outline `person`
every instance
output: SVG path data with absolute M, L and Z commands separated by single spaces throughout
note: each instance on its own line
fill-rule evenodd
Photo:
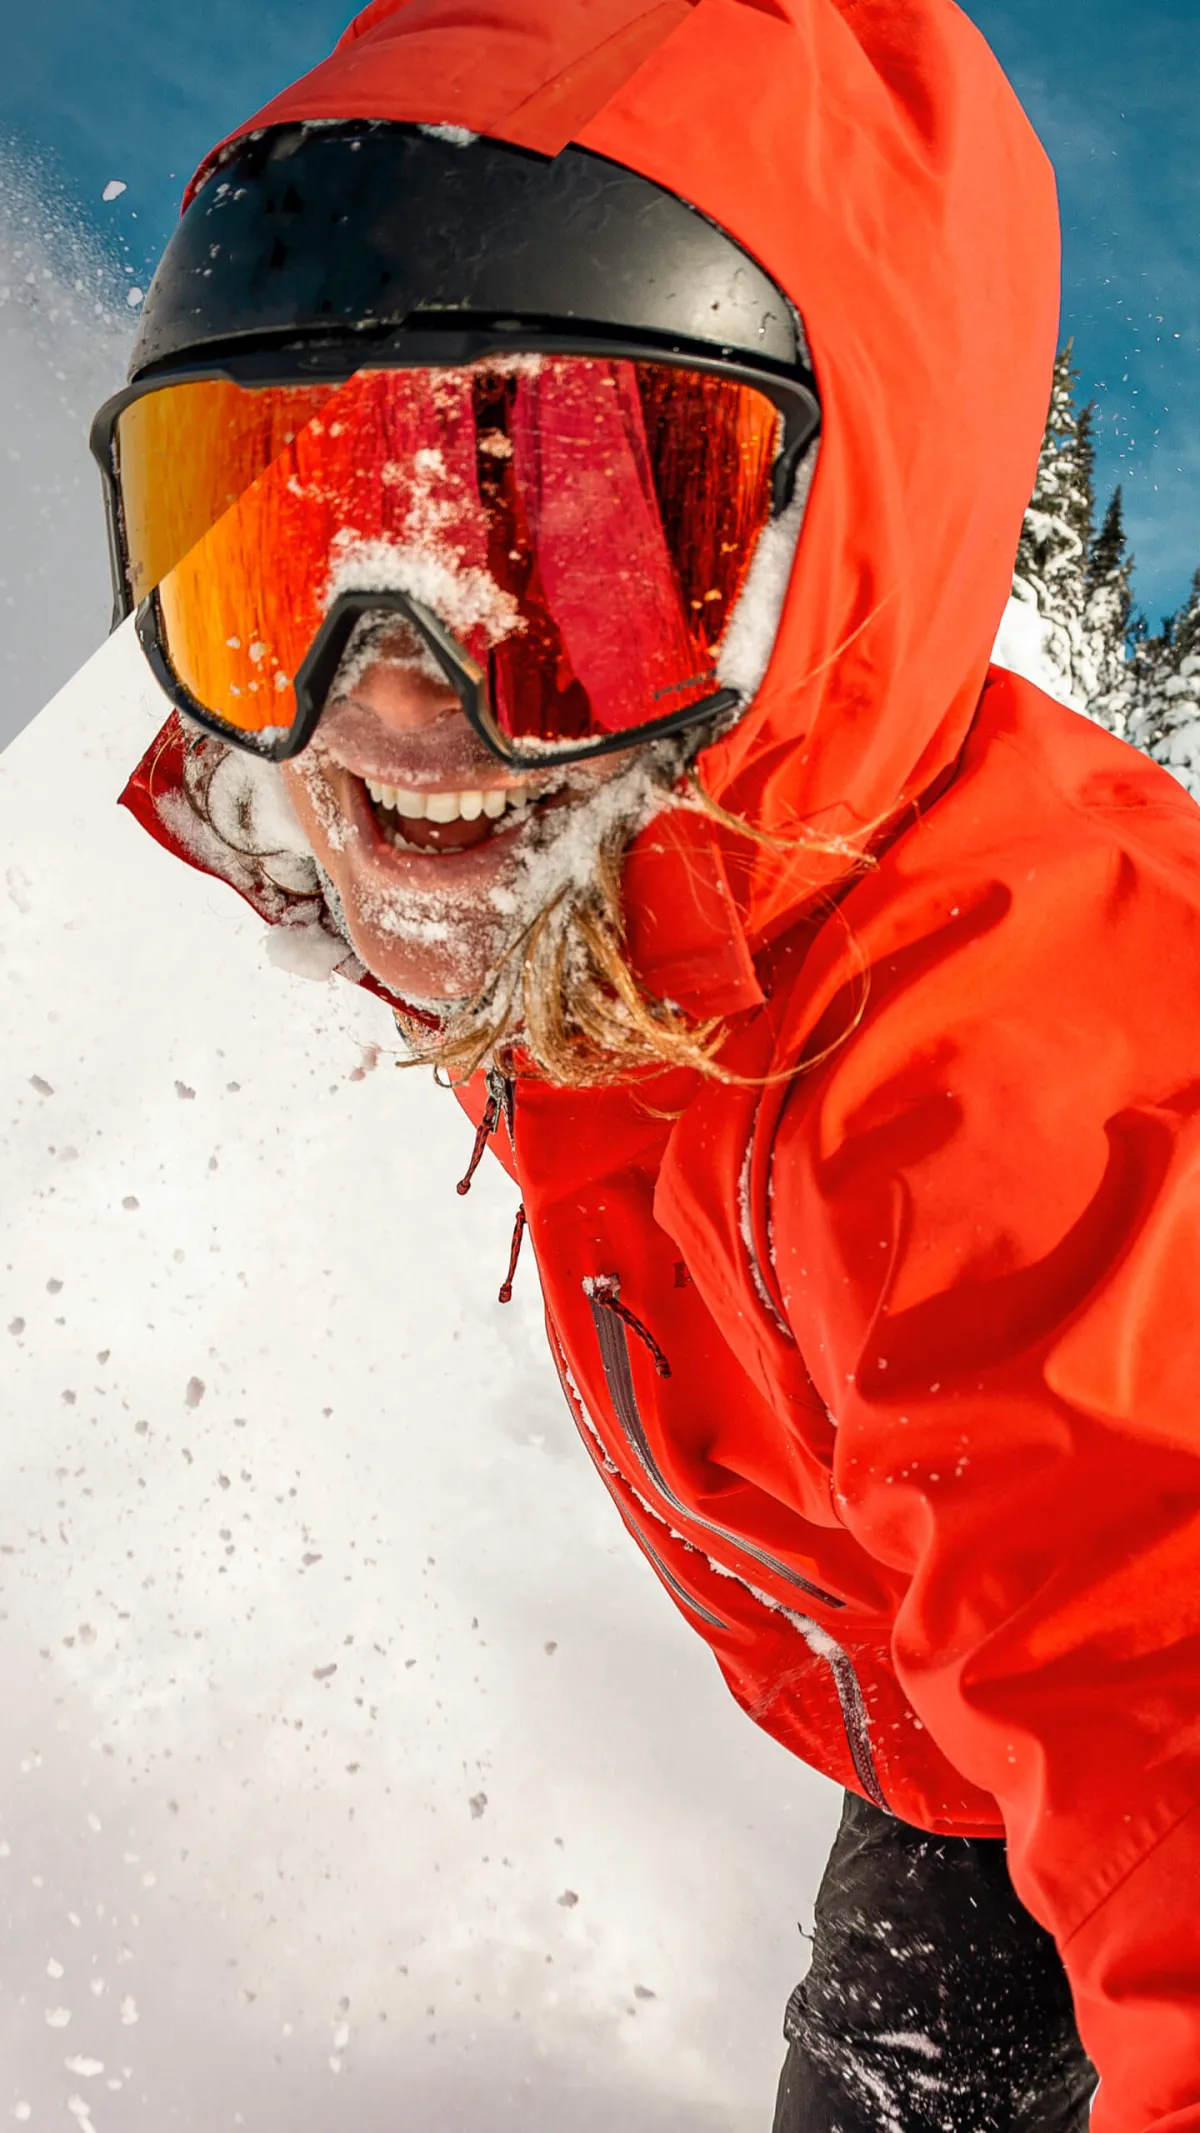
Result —
M 949 0 L 374 0 L 326 61 L 244 125 L 201 168 L 145 304 L 129 385 L 98 417 L 118 595 L 174 708 L 124 798 L 163 845 L 238 887 L 293 955 L 359 980 L 393 1010 L 413 1058 L 434 1064 L 519 1185 L 567 1406 L 624 1523 L 753 1721 L 845 1789 L 846 1809 L 818 1900 L 812 1966 L 788 2004 L 775 2133 L 1078 2133 L 1180 2133 L 1200 2126 L 1196 1313 L 1200 1187 L 1200 819 L 1170 776 L 989 660 L 1036 467 L 1057 334 L 1057 224 L 1051 171 L 992 54 Z

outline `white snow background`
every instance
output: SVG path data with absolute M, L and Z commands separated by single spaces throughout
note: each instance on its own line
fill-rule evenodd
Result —
M 535 1267 L 526 1253 L 513 1306 L 497 1304 L 517 1195 L 490 1160 L 460 1199 L 471 1129 L 426 1072 L 400 1071 L 387 1011 L 340 979 L 316 985 L 268 963 L 265 927 L 229 890 L 171 862 L 113 801 L 162 714 L 128 627 L 109 643 L 0 758 L 3 1206 L 0 1732 L 0 2112 L 27 2103 L 33 2123 L 125 2133 L 241 2125 L 306 2133 L 416 2129 L 757 2133 L 769 2126 L 785 1996 L 804 1966 L 800 1935 L 839 1799 L 746 1720 L 627 1536 L 575 1432 L 543 1344 Z
M 490 1160 L 461 1200 L 470 1128 L 425 1072 L 401 1072 L 384 1008 L 339 979 L 316 985 L 268 963 L 265 926 L 228 890 L 168 859 L 114 802 L 164 711 L 127 627 L 102 648 L 0 757 L 0 1194 L 0 1414 L 0 2122 L 108 2133 L 247 2127 L 262 2133 L 611 2133 L 767 2133 L 783 2045 L 779 2030 L 840 1796 L 751 1725 L 626 1535 L 575 1433 L 544 1348 L 535 1268 L 527 1248 L 511 1307 L 497 1304 L 517 1195 Z M 57 285 L 37 269 L 40 311 L 7 334 L 4 541 L 22 598 L 21 687 L 69 643 L 104 574 L 101 522 L 79 453 L 78 401 L 118 382 L 121 334 L 76 304 L 48 372 L 44 325 Z

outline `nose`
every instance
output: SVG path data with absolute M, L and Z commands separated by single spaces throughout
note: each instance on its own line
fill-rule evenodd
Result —
M 401 637 L 382 640 L 344 694 L 371 711 L 385 726 L 402 733 L 427 728 L 463 711 L 460 700 L 448 681 L 435 668 L 430 655 L 415 650 L 410 640 Z

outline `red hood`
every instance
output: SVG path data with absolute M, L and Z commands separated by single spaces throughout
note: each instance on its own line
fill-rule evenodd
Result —
M 1035 473 L 1058 323 L 1058 236 L 1053 174 L 986 43 L 951 0 L 589 0 L 374 0 L 326 61 L 242 127 L 315 118 L 446 122 L 552 153 L 571 139 L 675 191 L 731 233 L 791 296 L 805 323 L 825 411 L 819 463 L 774 658 L 753 708 L 700 762 L 713 797 L 770 831 L 854 834 L 921 796 L 957 756 L 979 698 Z M 643 972 L 686 1004 L 749 1005 L 757 993 L 745 954 L 774 938 L 841 861 L 737 844 L 731 870 L 741 927 L 718 904 L 684 926 L 694 982 L 678 967 L 683 879 L 694 871 L 696 819 L 665 817 L 642 838 L 628 877 L 631 929 Z

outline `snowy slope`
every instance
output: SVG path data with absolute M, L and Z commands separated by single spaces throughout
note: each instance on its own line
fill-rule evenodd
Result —
M 3 1196 L 0 1666 L 8 1693 L 0 1770 L 0 1876 L 8 1922 L 0 1952 L 0 2119 L 113 2133 L 228 2127 L 354 2133 L 766 2133 L 782 2049 L 780 2024 L 839 1796 L 752 1728 L 622 1530 L 573 1428 L 542 1345 L 535 1272 L 527 1254 L 509 1310 L 496 1304 L 514 1208 L 513 1187 L 490 1163 L 467 1201 L 454 1194 L 470 1139 L 452 1099 L 395 1066 L 390 1019 L 367 995 L 282 974 L 265 959 L 265 930 L 229 891 L 170 862 L 113 801 L 161 714 L 127 630 L 111 641 L 0 758 Z

